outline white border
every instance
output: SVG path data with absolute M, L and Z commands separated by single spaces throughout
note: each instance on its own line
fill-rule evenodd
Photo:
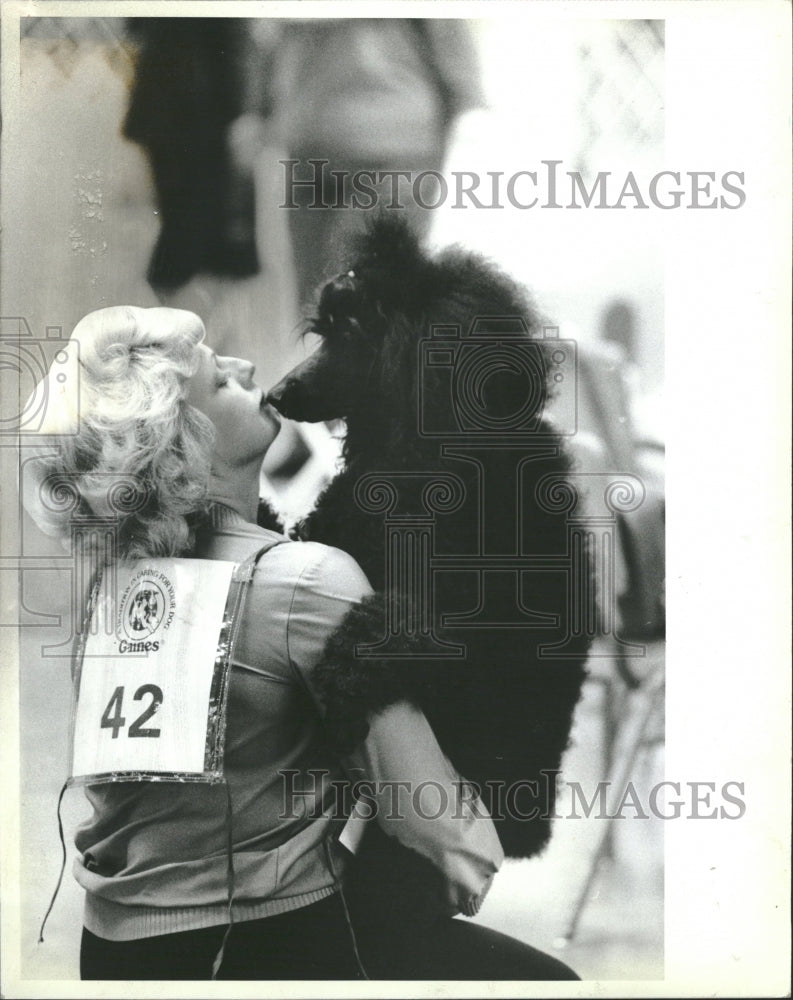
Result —
M 341 16 L 509 17 L 534 24 L 547 18 L 666 18 L 667 27 L 667 163 L 674 169 L 745 170 L 747 201 L 740 211 L 672 212 L 667 214 L 666 303 L 669 546 L 668 725 L 667 773 L 674 780 L 745 781 L 747 812 L 742 821 L 673 821 L 666 825 L 666 977 L 665 981 L 564 984 L 405 984 L 191 984 L 135 985 L 134 996 L 541 996 L 782 996 L 789 989 L 789 571 L 789 463 L 790 141 L 790 6 L 782 0 L 729 0 L 690 2 L 466 2 L 462 0 L 367 3 L 349 0 Z M 18 90 L 18 20 L 19 16 L 238 15 L 340 16 L 340 4 L 327 2 L 59 2 L 3 3 L 3 81 L 2 198 L 13 197 L 15 113 Z M 83 983 L 19 981 L 17 853 L 19 792 L 15 648 L 4 648 L 2 679 L 2 882 L 3 994 L 10 997 L 89 996 Z M 130 997 L 129 984 L 102 984 L 104 997 Z M 12 475 L 8 449 L 2 449 L 3 477 Z

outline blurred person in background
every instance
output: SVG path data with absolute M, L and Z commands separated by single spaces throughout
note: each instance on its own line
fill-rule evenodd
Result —
M 223 18 L 130 18 L 126 24 L 138 49 L 133 86 L 122 133 L 145 148 L 150 162 L 161 220 L 160 233 L 151 258 L 147 276 L 154 289 L 177 289 L 199 271 L 240 278 L 257 273 L 259 266 L 254 239 L 252 179 L 235 174 L 226 141 L 228 127 L 241 111 L 244 85 L 243 66 L 246 21 Z
M 260 127 L 289 159 L 300 161 L 292 167 L 279 166 L 281 205 L 287 211 L 301 304 L 308 300 L 318 284 L 332 272 L 351 231 L 362 227 L 366 211 L 350 207 L 351 175 L 359 171 L 408 171 L 411 176 L 399 184 L 398 198 L 413 225 L 422 236 L 429 230 L 430 212 L 416 204 L 411 180 L 424 171 L 441 172 L 456 116 L 484 104 L 475 44 L 468 22 L 457 19 L 323 19 L 253 20 L 249 36 L 253 44 L 246 112 L 231 128 L 232 146 L 255 148 L 256 115 L 260 116 Z M 420 197 L 427 205 L 436 203 L 437 180 L 430 175 L 422 182 Z M 394 180 L 374 182 L 380 204 L 391 203 Z M 307 163 L 311 159 L 328 161 L 319 171 Z M 317 186 L 291 185 L 290 182 L 316 179 Z
M 320 19 L 132 18 L 127 24 L 140 49 L 123 134 L 145 148 L 151 164 L 163 224 L 147 275 L 155 288 L 178 288 L 199 270 L 240 277 L 256 273 L 259 267 L 254 237 L 253 161 L 267 148 L 281 181 L 282 208 L 288 178 L 272 154 L 299 160 L 294 179 L 315 178 L 308 159 L 328 160 L 316 189 L 295 187 L 298 208 L 287 209 L 300 298 L 303 303 L 336 262 L 348 231 L 360 224 L 360 211 L 346 207 L 308 208 L 311 204 L 337 205 L 349 200 L 349 176 L 345 193 L 330 172 L 406 170 L 413 175 L 442 169 L 451 129 L 458 114 L 484 104 L 475 46 L 468 22 L 455 19 Z M 411 182 L 400 184 L 399 198 L 419 232 L 427 231 L 430 217 L 415 203 Z M 422 199 L 432 204 L 431 182 L 422 186 Z M 377 186 L 382 196 L 391 195 L 392 181 Z

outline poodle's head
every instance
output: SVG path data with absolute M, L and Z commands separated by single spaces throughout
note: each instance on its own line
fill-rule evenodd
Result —
M 343 272 L 326 283 L 320 291 L 315 315 L 307 324 L 307 332 L 320 338 L 319 344 L 307 360 L 294 368 L 269 393 L 268 399 L 283 415 L 296 420 L 314 421 L 344 417 L 368 411 L 375 400 L 382 399 L 382 382 L 401 377 L 393 370 L 394 356 L 407 350 L 411 342 L 411 317 L 416 317 L 419 297 L 425 298 L 432 265 L 422 253 L 416 238 L 407 226 L 395 220 L 393 214 L 380 217 L 360 239 Z
M 436 373 L 426 368 L 422 345 L 438 327 L 468 330 L 476 317 L 521 317 L 528 332 L 537 322 L 522 290 L 509 278 L 477 254 L 450 248 L 432 258 L 423 251 L 417 238 L 400 218 L 391 213 L 379 216 L 364 235 L 345 272 L 328 282 L 321 290 L 316 315 L 308 328 L 322 339 L 314 352 L 272 389 L 267 398 L 287 418 L 312 422 L 346 416 L 351 432 L 355 423 L 372 438 L 412 421 L 412 434 L 416 434 L 418 383 L 432 390 Z M 447 397 L 438 405 L 450 405 Z

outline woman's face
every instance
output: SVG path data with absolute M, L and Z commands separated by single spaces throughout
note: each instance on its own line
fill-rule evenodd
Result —
M 213 423 L 215 430 L 214 455 L 232 466 L 240 466 L 262 458 L 277 434 L 280 426 L 278 414 L 265 400 L 263 390 L 254 383 L 253 376 L 255 369 L 252 363 L 236 358 L 219 356 L 203 343 L 196 348 L 199 359 L 198 369 L 189 381 L 187 401 L 207 416 Z

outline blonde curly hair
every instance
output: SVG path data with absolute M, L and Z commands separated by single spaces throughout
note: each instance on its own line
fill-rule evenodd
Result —
M 117 306 L 92 312 L 77 324 L 71 338 L 79 345 L 79 377 L 69 393 L 53 392 L 42 434 L 57 436 L 56 450 L 37 460 L 33 480 L 34 501 L 25 505 L 43 530 L 66 538 L 76 517 L 94 517 L 112 524 L 116 541 L 114 557 L 127 558 L 187 555 L 194 548 L 196 528 L 205 520 L 214 430 L 210 419 L 186 402 L 188 382 L 198 363 L 197 347 L 204 337 L 204 326 L 196 315 L 182 310 Z M 59 425 L 68 411 L 79 415 L 79 428 L 75 434 L 59 434 Z

